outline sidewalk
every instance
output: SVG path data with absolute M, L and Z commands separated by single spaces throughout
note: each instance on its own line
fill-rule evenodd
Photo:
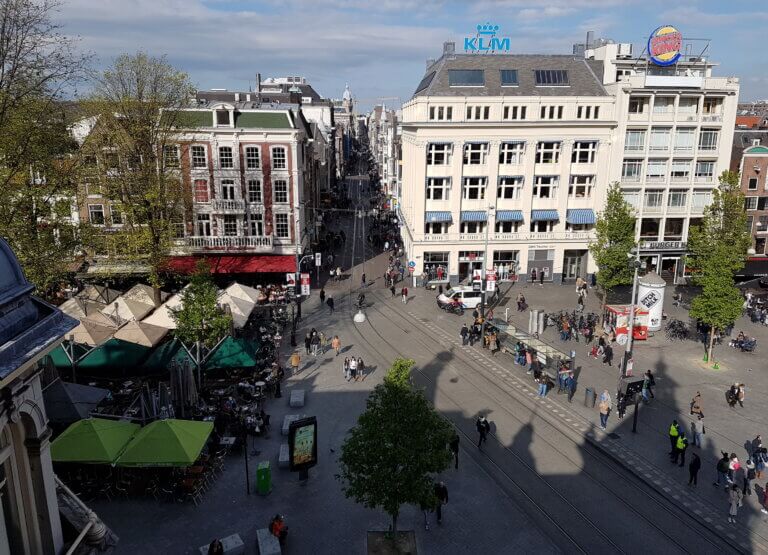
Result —
M 759 355 L 740 353 L 724 345 L 718 347 L 715 354 L 720 363 L 720 370 L 713 370 L 702 363 L 703 349 L 696 342 L 670 343 L 661 331 L 649 340 L 635 344 L 635 375 L 649 368 L 653 369 L 657 379 L 656 397 L 651 404 L 640 408 L 638 434 L 631 433 L 633 408 L 628 408 L 626 417 L 620 422 L 614 410 L 609 420 L 607 434 L 595 429 L 598 418 L 597 409 L 584 407 L 584 389 L 589 386 L 599 392 L 606 388 L 614 395 L 619 372 L 617 366 L 607 367 L 588 357 L 586 343 L 560 342 L 555 329 L 548 329 L 541 339 L 564 352 L 573 349 L 577 351 L 578 387 L 572 403 L 552 390 L 544 402 L 556 406 L 552 416 L 560 419 L 563 426 L 579 432 L 637 474 L 642 479 L 718 530 L 735 539 L 735 528 L 729 533 L 726 518 L 727 500 L 723 492 L 709 485 L 715 475 L 715 466 L 721 450 L 736 453 L 742 462 L 746 459 L 745 443 L 765 430 L 768 419 L 759 409 L 768 399 L 768 378 L 750 369 L 761 365 Z M 687 430 L 690 426 L 689 402 L 697 390 L 703 394 L 706 432 L 702 450 L 691 446 L 687 453 L 686 467 L 693 451 L 703 459 L 698 488 L 689 488 L 687 468 L 674 467 L 669 463 L 667 431 L 673 419 L 677 419 Z M 508 293 L 510 322 L 527 330 L 528 312 L 517 313 L 513 298 L 522 290 L 530 307 L 553 311 L 575 306 L 575 293 L 570 285 L 515 285 Z M 419 289 L 409 311 L 415 316 L 432 319 L 429 329 L 438 336 L 436 340 L 460 343 L 458 333 L 461 323 L 470 319 L 469 314 L 462 318 L 439 311 L 434 304 L 435 291 Z M 522 394 L 533 395 L 535 385 L 522 368 L 515 366 L 510 355 L 498 354 L 494 357 L 477 347 L 474 351 L 493 373 L 508 376 Z M 753 548 L 768 549 L 768 517 L 760 513 L 757 495 L 746 497 L 739 516 L 739 530 L 743 525 L 753 533 Z M 724 390 L 735 381 L 747 383 L 747 396 L 744 408 L 729 409 L 724 399 Z M 758 338 L 759 344 L 766 340 L 766 328 L 759 328 L 745 319 L 735 326 Z M 591 290 L 584 310 L 599 313 L 599 301 Z M 667 298 L 667 311 L 671 317 L 687 320 L 686 311 L 675 309 Z M 504 318 L 504 305 L 494 309 L 497 318 Z M 616 345 L 614 361 L 620 359 L 621 348 Z M 766 474 L 755 486 L 765 487 Z

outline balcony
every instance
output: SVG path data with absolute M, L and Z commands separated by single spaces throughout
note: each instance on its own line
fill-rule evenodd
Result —
M 660 205 L 646 205 L 643 209 L 643 213 L 644 215 L 653 214 L 659 214 L 663 213 L 664 209 L 664 207 Z
M 649 118 L 649 111 L 645 111 L 640 113 L 628 113 L 628 120 L 631 122 L 647 122 Z
M 225 252 L 271 252 L 273 247 L 272 236 L 190 236 L 176 240 L 176 246 L 182 250 L 186 251 Z
M 704 114 L 701 119 L 702 123 L 722 123 L 724 117 L 720 114 Z
M 624 147 L 625 152 L 637 152 L 641 153 L 645 151 L 645 144 L 638 145 L 636 144 L 625 144 L 625 149 Z
M 646 175 L 646 182 L 651 183 L 665 182 L 667 178 L 666 175 Z
M 698 122 L 699 118 L 698 113 L 692 112 L 694 113 L 678 112 L 676 119 L 679 122 Z
M 212 208 L 215 213 L 243 213 L 245 210 L 245 200 L 214 199 L 212 202 Z
M 682 214 L 687 212 L 687 205 L 678 206 L 676 205 L 668 205 L 667 208 L 666 213 L 669 214 Z M 645 212 L 648 213 L 648 211 Z

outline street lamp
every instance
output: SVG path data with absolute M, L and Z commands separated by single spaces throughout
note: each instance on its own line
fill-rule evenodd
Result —
M 487 282 L 488 258 L 489 233 L 491 216 L 495 207 L 491 204 L 488 208 L 488 214 L 486 219 L 483 264 L 484 268 L 482 278 L 486 283 L 481 282 L 482 299 L 481 310 L 482 321 L 481 328 L 481 334 L 480 338 L 481 344 L 481 348 L 484 344 L 484 337 L 486 325 L 486 304 Z
M 634 269 L 631 300 L 628 319 L 628 333 L 623 360 L 620 369 L 620 378 L 627 377 L 627 370 L 632 370 L 631 367 L 628 367 L 632 358 L 633 342 L 633 332 L 635 316 L 635 309 L 637 293 L 638 279 L 638 273 L 641 266 L 640 253 L 639 245 L 631 249 L 627 256 L 635 259 L 631 261 L 631 265 Z
M 365 225 L 365 212 L 362 208 L 355 211 L 355 216 L 362 221 L 362 272 L 365 276 L 365 258 L 366 260 L 365 251 L 366 244 Z M 358 306 L 358 309 L 353 318 L 354 323 L 361 323 L 365 322 L 366 318 L 361 306 Z M 353 245 L 352 261 L 354 267 L 354 240 Z M 359 192 L 359 185 L 358 190 Z

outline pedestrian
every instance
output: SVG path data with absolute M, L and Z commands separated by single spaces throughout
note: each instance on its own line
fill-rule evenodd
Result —
M 446 485 L 441 481 L 434 485 L 434 494 L 436 498 L 436 510 L 437 522 L 440 524 L 442 521 L 442 506 L 448 503 L 448 491 Z
M 351 357 L 349 362 L 350 374 L 350 379 L 353 380 L 357 381 L 357 360 L 353 357 Z
M 454 457 L 455 465 L 455 469 L 458 470 L 459 443 L 460 441 L 459 435 L 454 431 L 453 436 L 449 443 L 449 448 Z
M 610 410 L 610 403 L 606 400 L 601 400 L 598 407 L 600 416 L 600 426 L 602 430 L 606 429 L 609 414 Z
M 751 442 L 751 453 L 753 457 L 753 461 L 755 459 L 754 455 L 758 452 L 759 452 L 762 447 L 762 440 L 760 435 L 757 435 Z
M 734 478 L 736 473 L 741 469 L 741 465 L 735 453 L 731 453 L 729 457 L 728 476 L 731 483 L 735 482 Z
M 326 296 L 324 289 L 325 288 L 321 288 L 319 295 L 321 305 L 324 304 Z
M 756 476 L 756 465 L 751 459 L 747 459 L 744 469 L 744 475 L 743 494 L 751 497 L 752 489 L 752 483 Z
M 361 357 L 358 357 L 357 362 L 357 372 L 356 381 L 358 381 L 364 379 L 364 374 L 365 366 Z
M 405 304 L 407 304 L 408 296 L 408 289 L 407 287 L 403 287 L 401 290 L 402 303 Z
M 290 358 L 290 363 L 292 370 L 292 375 L 297 375 L 301 359 L 298 351 L 294 351 Z
M 768 449 L 761 447 L 755 455 L 756 473 L 757 478 L 760 479 L 768 461 Z
M 693 487 L 697 487 L 697 476 L 701 466 L 701 459 L 695 452 L 692 456 L 692 460 L 689 464 L 689 480 L 688 485 Z
M 569 372 L 565 382 L 567 393 L 568 402 L 571 403 L 573 397 L 575 393 L 576 385 L 576 380 L 573 372 Z
M 467 327 L 466 323 L 461 326 L 462 327 L 460 331 L 460 336 L 462 340 L 462 346 L 466 346 L 468 341 L 469 331 L 468 327 Z
M 738 512 L 738 508 L 742 505 L 743 498 L 743 494 L 736 484 L 733 484 L 729 492 L 729 515 L 728 519 L 729 523 L 736 524 L 736 517 Z
M 530 272 L 531 277 L 531 281 L 534 286 L 537 279 L 537 271 L 535 267 L 531 269 L 531 274 Z
M 311 354 L 310 353 L 311 343 L 311 338 L 309 332 L 307 332 L 304 339 L 305 349 L 307 355 Z
M 311 338 L 311 354 L 316 357 L 318 354 L 320 346 L 320 337 L 317 333 Z
M 347 356 L 344 360 L 343 365 L 344 375 L 347 382 L 350 380 L 351 373 L 350 372 L 350 360 Z
M 679 466 L 683 468 L 685 461 L 685 453 L 688 446 L 688 441 L 685 436 L 684 432 L 681 431 L 677 439 L 674 454 L 671 460 L 673 464 L 677 463 L 678 458 L 680 458 Z
M 392 280 L 390 287 L 391 296 L 393 299 L 396 295 L 396 288 L 393 281 Z
M 613 350 L 610 344 L 606 344 L 604 350 L 602 363 L 609 365 L 607 366 L 612 366 L 613 353 Z
M 700 419 L 704 417 L 703 413 L 703 409 L 701 393 L 698 390 L 691 401 L 690 406 L 690 411 L 691 415 L 696 415 Z
M 319 337 L 319 348 L 320 354 L 324 354 L 326 352 L 328 344 L 326 335 L 322 332 L 320 332 Z
M 335 351 L 337 356 L 339 355 L 341 346 L 341 343 L 339 338 L 338 335 L 335 335 L 332 340 L 331 345 L 332 347 Z
M 656 384 L 654 376 L 652 373 L 651 369 L 648 369 L 645 374 L 645 376 L 648 380 L 648 393 L 651 399 L 655 397 L 653 392 L 653 388 L 654 388 Z
M 484 415 L 480 415 L 476 422 L 476 428 L 479 434 L 478 448 L 482 449 L 482 444 L 487 441 L 487 435 L 490 430 L 490 425 Z
M 542 270 L 539 274 L 539 283 L 542 288 L 545 275 L 545 272 Z
M 738 401 L 739 383 L 735 383 L 727 390 L 726 395 L 727 401 L 730 407 L 734 408 L 737 401 Z
M 651 387 L 650 383 L 651 379 L 647 372 L 643 378 L 641 393 L 644 403 L 647 404 L 650 402 L 650 387 Z
M 668 434 L 669 439 L 671 448 L 669 454 L 670 456 L 674 455 L 676 447 L 676 443 L 681 431 L 677 420 L 673 420 L 673 422 L 670 426 Z
M 619 420 L 623 420 L 626 412 L 627 404 L 628 400 L 628 396 L 619 391 L 617 394 L 617 415 Z
M 404 278 L 405 267 L 401 265 L 398 269 L 399 272 L 400 280 L 403 280 Z
M 332 297 L 328 297 L 326 301 L 327 306 L 329 307 L 330 313 L 333 313 L 334 311 L 334 301 Z
M 361 287 L 366 287 L 367 284 L 366 279 L 366 275 L 367 274 L 363 273 L 361 279 Z
M 691 422 L 691 428 L 694 441 L 694 445 L 700 448 L 702 447 L 702 443 L 703 435 L 706 433 L 703 421 L 703 418 L 699 418 Z
M 743 384 L 740 384 L 738 389 L 737 398 L 739 404 L 742 408 L 744 407 L 743 402 L 745 398 L 745 384 L 741 383 Z
M 541 373 L 536 380 L 538 384 L 538 397 L 545 397 L 547 393 L 548 387 L 548 381 L 547 376 L 543 373 Z

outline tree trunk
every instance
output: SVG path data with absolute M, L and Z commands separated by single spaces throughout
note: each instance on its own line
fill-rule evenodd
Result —
M 713 325 L 710 330 L 710 335 L 707 350 L 707 361 L 711 363 L 712 362 L 712 357 L 714 341 L 715 334 L 717 330 Z
M 161 304 L 161 290 L 160 286 L 154 285 L 153 286 L 153 301 L 155 308 L 159 307 Z
M 604 324 L 605 313 L 605 309 L 607 302 L 608 292 L 605 288 L 601 288 L 602 290 L 601 308 L 601 312 L 599 316 L 600 324 Z
M 398 512 L 396 512 L 391 515 L 392 517 L 392 525 L 393 541 L 395 541 L 396 543 L 397 537 L 397 526 Z

